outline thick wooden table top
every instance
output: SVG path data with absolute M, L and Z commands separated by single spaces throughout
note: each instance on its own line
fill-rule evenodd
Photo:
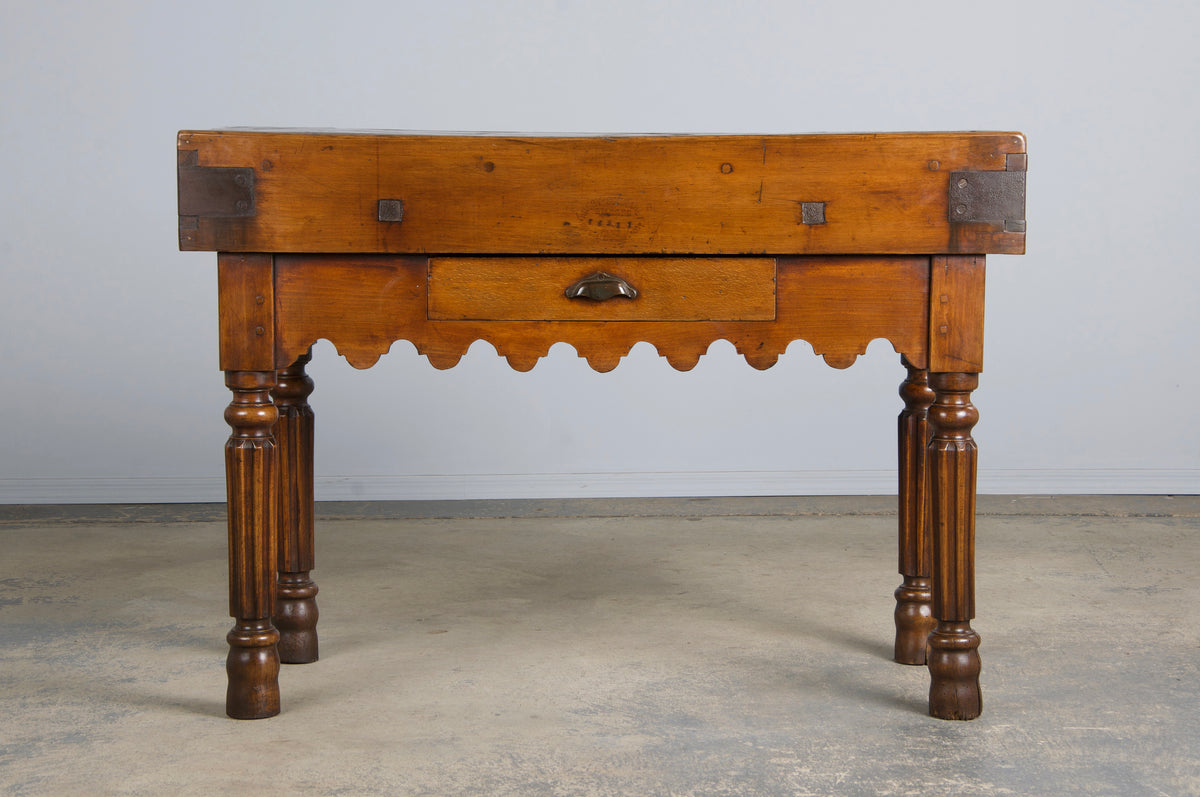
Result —
M 231 252 L 384 253 L 792 255 L 799 254 L 1018 254 L 1024 251 L 1025 138 L 1011 132 L 732 136 L 540 136 L 230 129 L 179 133 L 180 248 Z

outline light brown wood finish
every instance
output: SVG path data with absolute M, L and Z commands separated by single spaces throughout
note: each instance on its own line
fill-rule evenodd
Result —
M 980 713 L 978 637 L 974 630 L 975 410 L 969 400 L 983 362 L 984 254 L 1023 252 L 1025 140 L 1013 132 L 794 136 L 648 136 L 587 138 L 229 130 L 179 134 L 180 247 L 219 250 L 220 363 L 234 396 L 226 415 L 233 432 L 227 447 L 231 615 L 227 712 L 233 717 L 266 717 L 279 711 L 278 662 L 317 659 L 312 508 L 312 384 L 304 372 L 312 343 L 328 338 L 355 368 L 370 367 L 398 340 L 409 340 L 439 369 L 453 366 L 475 340 L 488 340 L 517 370 L 529 370 L 556 342 L 567 342 L 598 371 L 609 371 L 639 341 L 649 341 L 676 369 L 691 369 L 715 340 L 728 339 L 754 368 L 770 368 L 793 341 L 804 340 L 836 368 L 848 367 L 876 337 L 889 340 L 907 367 L 899 424 L 901 585 L 896 591 L 896 659 L 929 665 L 931 715 L 966 720 Z M 590 298 L 566 298 L 566 287 L 596 271 L 611 275 Z
M 275 370 L 274 307 L 274 273 L 273 256 L 260 254 L 254 255 L 221 253 L 218 257 L 218 277 L 220 336 L 219 364 L 223 371 Z
M 630 321 L 771 321 L 776 316 L 775 258 L 603 258 L 544 256 L 540 257 L 442 257 L 430 258 L 428 284 L 429 320 Z M 621 279 L 636 290 L 635 299 L 618 296 L 600 301 L 566 296 L 567 287 L 598 272 Z
M 930 334 L 929 371 L 980 373 L 983 362 L 984 288 L 985 264 L 983 256 L 932 257 L 929 292 L 930 302 Z
M 177 145 L 201 166 L 254 169 L 254 216 L 182 216 L 179 242 L 184 249 L 253 252 L 663 254 L 724 255 L 751 254 L 1022 253 L 1025 237 L 985 224 L 952 224 L 948 196 L 950 173 L 957 170 L 1004 171 L 1010 155 L 1025 153 L 1025 138 L 1017 133 L 940 133 L 772 136 L 520 137 L 229 130 L 180 132 Z M 402 222 L 379 221 L 378 200 L 402 201 Z M 824 223 L 803 223 L 803 203 L 824 203 Z
M 928 259 L 911 257 L 779 259 L 777 270 L 777 310 L 774 322 L 702 320 L 681 322 L 521 321 L 441 321 L 427 318 L 426 258 L 315 256 L 283 255 L 276 257 L 277 359 L 288 362 L 321 338 L 330 340 L 355 368 L 371 367 L 395 340 L 409 340 L 437 368 L 452 368 L 474 340 L 487 340 L 518 370 L 529 370 L 557 342 L 569 342 L 597 371 L 611 370 L 636 342 L 649 341 L 678 370 L 691 369 L 716 339 L 730 340 L 755 368 L 769 368 L 793 340 L 805 340 L 834 367 L 848 367 L 876 337 L 888 339 L 899 353 L 920 364 L 926 360 Z

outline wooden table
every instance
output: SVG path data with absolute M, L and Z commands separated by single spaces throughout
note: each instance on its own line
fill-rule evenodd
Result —
M 229 523 L 230 611 L 227 711 L 234 718 L 262 718 L 279 713 L 279 665 L 317 660 L 313 538 L 313 422 L 305 364 L 316 339 L 329 339 L 354 367 L 368 368 L 398 339 L 410 340 L 437 368 L 451 368 L 475 339 L 489 340 L 516 370 L 529 370 L 554 342 L 567 341 L 598 371 L 611 370 L 636 342 L 649 341 L 676 369 L 691 369 L 715 339 L 728 339 L 755 369 L 769 368 L 792 340 L 804 339 L 835 368 L 847 368 L 875 337 L 890 340 L 906 368 L 899 421 L 899 585 L 895 610 L 897 662 L 929 665 L 931 715 L 964 720 L 980 715 L 978 636 L 973 629 L 976 448 L 970 433 L 979 416 L 970 401 L 982 365 L 984 254 L 1024 252 L 1025 139 L 1018 133 L 721 136 L 544 137 L 235 129 L 178 134 L 180 247 L 219 252 L 220 365 L 233 398 L 224 415 L 233 432 L 226 446 Z

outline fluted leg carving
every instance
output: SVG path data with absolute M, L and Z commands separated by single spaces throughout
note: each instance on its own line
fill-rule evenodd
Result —
M 928 492 L 927 449 L 929 438 L 928 411 L 934 400 L 934 392 L 929 386 L 929 372 L 915 367 L 902 357 L 907 374 L 899 392 L 905 406 L 898 420 L 899 485 L 899 571 L 904 581 L 895 591 L 896 606 L 894 615 L 896 630 L 894 657 L 897 662 L 914 665 L 926 664 L 926 640 L 936 624 L 932 616 L 930 570 L 931 544 L 928 526 Z
M 932 552 L 932 606 L 937 625 L 929 638 L 928 663 L 931 679 L 930 714 L 943 719 L 973 719 L 981 714 L 979 637 L 969 624 L 974 615 L 974 536 L 977 450 L 971 433 L 979 414 L 970 401 L 971 392 L 978 386 L 978 375 L 971 373 L 934 373 L 929 379 L 937 397 L 929 412 L 932 434 L 929 451 Z
M 310 663 L 318 659 L 316 585 L 309 574 L 315 566 L 313 503 L 313 413 L 306 400 L 313 390 L 313 382 L 305 372 L 305 365 L 312 359 L 309 351 L 289 367 L 277 372 L 277 384 L 272 392 L 279 415 L 274 434 L 279 454 L 278 485 L 279 508 L 278 581 L 274 623 L 280 634 L 278 649 L 281 663 Z
M 230 648 L 227 660 L 228 685 L 226 710 L 230 717 L 241 719 L 265 718 L 278 714 L 280 706 L 278 681 L 279 661 L 276 645 L 280 636 L 270 621 L 275 600 L 277 503 L 275 498 L 276 450 L 272 430 L 278 416 L 269 394 L 275 379 L 274 372 L 226 371 L 226 383 L 234 396 L 224 415 L 233 432 L 226 445 L 230 587 L 230 613 L 236 624 L 227 636 Z

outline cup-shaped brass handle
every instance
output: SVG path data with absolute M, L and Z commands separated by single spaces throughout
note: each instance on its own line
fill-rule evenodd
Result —
M 625 280 L 605 272 L 597 272 L 574 283 L 565 290 L 565 296 L 572 299 L 584 298 L 596 301 L 604 301 L 619 296 L 633 299 L 637 297 L 638 291 Z

